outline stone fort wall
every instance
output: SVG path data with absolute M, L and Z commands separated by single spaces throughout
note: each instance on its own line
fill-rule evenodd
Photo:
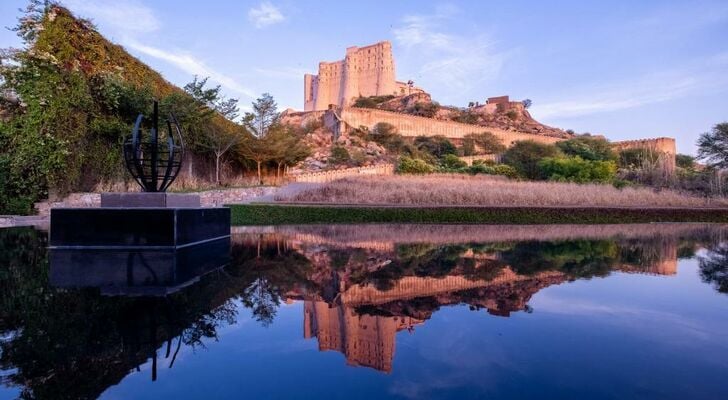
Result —
M 502 140 L 505 146 L 509 146 L 518 141 L 531 140 L 542 143 L 553 143 L 564 140 L 560 138 L 516 132 L 451 121 L 445 121 L 381 110 L 362 108 L 345 107 L 337 111 L 329 111 L 337 114 L 340 123 L 336 126 L 328 126 L 338 135 L 346 131 L 364 126 L 371 129 L 378 123 L 383 122 L 388 123 L 396 127 L 401 135 L 407 137 L 442 135 L 450 139 L 460 140 L 466 135 L 473 133 L 478 133 L 486 131 L 491 132 Z
M 667 173 L 670 174 L 674 173 L 676 166 L 676 162 L 675 157 L 677 153 L 675 138 L 659 137 L 661 138 L 643 139 L 613 142 L 614 149 L 617 151 L 628 149 L 646 149 L 657 154 L 660 162 L 664 167 Z

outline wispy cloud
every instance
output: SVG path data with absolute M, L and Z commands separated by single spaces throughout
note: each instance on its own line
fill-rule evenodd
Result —
M 661 71 L 622 81 L 595 84 L 562 91 L 560 96 L 569 100 L 556 100 L 540 104 L 533 104 L 532 113 L 538 118 L 567 118 L 630 109 L 677 99 L 693 95 L 728 91 L 728 77 L 724 72 L 728 64 L 728 54 L 722 53 L 696 62 L 682 69 Z
M 198 75 L 202 77 L 209 77 L 214 81 L 222 85 L 224 89 L 243 95 L 252 99 L 256 97 L 255 93 L 251 90 L 238 82 L 233 78 L 210 67 L 202 61 L 191 55 L 183 52 L 173 52 L 142 44 L 134 40 L 126 40 L 125 42 L 128 47 L 132 49 L 148 56 L 163 60 L 188 73 L 194 75 Z
M 254 25 L 258 29 L 285 21 L 285 17 L 278 8 L 269 2 L 265 1 L 252 8 L 248 12 L 248 18 Z
M 156 31 L 160 28 L 161 24 L 154 14 L 153 10 L 148 7 L 141 4 L 134 0 L 97 0 L 93 1 L 75 0 L 64 0 L 63 3 L 76 13 L 89 16 L 96 22 L 108 27 L 120 33 L 146 33 Z
M 255 68 L 254 70 L 258 75 L 269 78 L 285 79 L 296 80 L 303 80 L 303 75 L 309 72 L 308 70 L 303 68 L 287 67 L 278 67 L 276 68 Z
M 393 30 L 395 43 L 404 48 L 406 52 L 417 55 L 420 65 L 418 73 L 424 80 L 440 84 L 451 90 L 463 91 L 473 87 L 477 83 L 494 79 L 499 75 L 510 52 L 496 50 L 497 42 L 484 33 L 472 36 L 457 35 L 445 31 L 443 27 L 452 21 L 461 12 L 453 6 L 438 6 L 433 14 L 407 15 L 401 19 L 401 25 Z

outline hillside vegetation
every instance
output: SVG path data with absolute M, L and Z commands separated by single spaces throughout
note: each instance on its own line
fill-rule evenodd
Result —
M 200 133 L 199 121 L 191 110 L 199 113 L 199 104 L 183 90 L 166 81 L 161 75 L 130 55 L 121 47 L 106 40 L 89 21 L 74 17 L 68 9 L 52 4 L 47 6 L 39 1 L 32 1 L 15 30 L 24 41 L 24 48 L 3 50 L 0 66 L 0 213 L 28 213 L 34 202 L 51 195 L 90 189 L 100 182 L 121 180 L 125 177 L 121 156 L 121 144 L 138 113 L 149 115 L 152 99 L 159 99 L 163 115 L 173 111 L 180 117 L 189 158 L 205 165 L 211 157 L 206 135 Z M 204 121 L 206 126 L 216 131 L 235 131 L 243 128 L 215 113 L 210 113 Z

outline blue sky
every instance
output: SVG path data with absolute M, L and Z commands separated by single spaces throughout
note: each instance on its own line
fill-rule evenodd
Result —
M 613 140 L 662 136 L 676 137 L 680 152 L 693 153 L 696 136 L 728 118 L 728 4 L 724 1 L 523 1 L 367 1 L 363 2 L 274 0 L 266 1 L 209 0 L 205 2 L 169 0 L 67 0 L 62 2 L 78 15 L 92 19 L 102 33 L 160 72 L 170 81 L 181 86 L 196 74 L 211 77 L 230 97 L 238 97 L 245 107 L 260 93 L 271 92 L 282 108 L 303 109 L 303 73 L 316 71 L 318 62 L 342 59 L 346 47 L 390 40 L 393 44 L 398 80 L 412 79 L 443 104 L 461 105 L 506 93 L 514 99 L 532 98 L 532 114 L 543 123 L 577 131 L 603 134 Z M 0 25 L 12 27 L 25 0 L 3 0 L 0 4 Z M 20 45 L 13 32 L 1 31 L 0 47 Z

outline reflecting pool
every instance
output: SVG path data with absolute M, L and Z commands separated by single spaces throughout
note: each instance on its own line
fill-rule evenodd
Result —
M 446 399 L 497 398 L 620 399 L 727 399 L 728 395 L 728 226 L 697 224 L 649 224 L 645 225 L 555 226 L 350 225 L 322 226 L 234 227 L 232 240 L 181 253 L 63 252 L 48 249 L 47 232 L 26 228 L 0 229 L 0 399 L 25 398 L 36 399 L 185 399 L 208 398 Z

